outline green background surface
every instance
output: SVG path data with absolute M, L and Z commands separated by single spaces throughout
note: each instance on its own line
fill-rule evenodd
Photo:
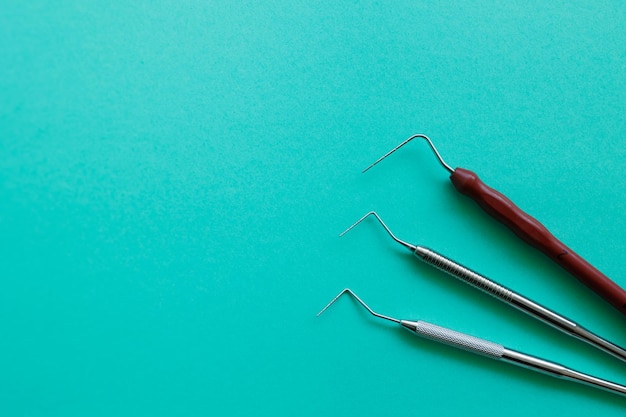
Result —
M 347 285 L 379 312 L 408 319 L 422 319 L 497 342 L 612 380 L 626 383 L 626 365 L 412 259 L 371 220 L 339 239 L 338 234 L 369 210 L 376 210 L 399 237 L 438 251 L 563 314 L 616 343 L 626 346 L 625 319 L 598 297 L 486 215 L 471 200 L 457 194 L 425 143 L 417 140 L 364 175 L 359 171 L 414 132 L 429 134 L 448 163 L 470 169 L 544 223 L 559 238 L 624 287 L 626 242 L 626 10 L 620 1 L 497 2 L 329 1 L 288 3 L 275 1 L 0 1 L 0 405 L 2 416 L 433 415 L 508 415 L 624 416 L 626 399 L 588 387 L 559 380 L 426 341 L 373 318 L 346 297 L 317 319 L 315 313 Z

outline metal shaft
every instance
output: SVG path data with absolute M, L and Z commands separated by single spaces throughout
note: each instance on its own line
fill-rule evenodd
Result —
M 581 383 L 599 388 L 611 392 L 626 396 L 626 386 L 615 383 L 574 370 L 553 362 L 548 361 L 529 355 L 505 348 L 503 352 L 501 360 L 559 378 Z
M 592 333 L 576 323 L 541 305 L 475 272 L 442 255 L 427 248 L 419 246 L 414 246 L 413 252 L 421 260 L 450 275 L 455 277 L 468 284 L 540 320 L 565 333 L 590 344 L 626 362 L 626 350 Z
M 422 337 L 484 356 L 510 363 L 559 378 L 581 383 L 621 395 L 626 397 L 626 386 L 615 383 L 580 372 L 568 368 L 559 364 L 509 349 L 499 344 L 422 321 L 399 320 L 401 325 Z

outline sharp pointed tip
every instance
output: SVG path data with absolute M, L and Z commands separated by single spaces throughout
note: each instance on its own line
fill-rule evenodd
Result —
M 371 211 L 367 213 L 362 217 L 354 223 L 341 233 L 340 232 L 339 237 L 345 236 L 344 235 L 355 227 L 362 221 L 367 217 L 370 215 L 373 215 L 377 217 L 379 216 L 373 211 Z
M 347 292 L 354 295 L 354 294 L 350 289 L 346 287 L 338 294 L 321 310 L 317 313 L 316 317 L 318 317 L 328 309 L 340 296 Z
M 364 173 L 371 169 L 372 168 L 388 156 L 387 154 L 378 159 L 374 162 L 368 166 L 366 168 L 362 170 L 362 173 Z

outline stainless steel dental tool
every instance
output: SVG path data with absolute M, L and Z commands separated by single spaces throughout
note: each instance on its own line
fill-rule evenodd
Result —
M 397 323 L 416 334 L 425 338 L 501 361 L 510 363 L 559 378 L 581 383 L 608 391 L 619 395 L 626 396 L 626 387 L 618 384 L 595 377 L 573 370 L 559 364 L 506 348 L 502 345 L 485 340 L 422 321 L 416 321 L 402 320 L 380 314 L 375 312 L 353 292 L 347 287 L 328 303 L 317 315 L 319 316 L 343 294 L 348 293 L 353 297 L 374 316 Z
M 397 238 L 382 220 L 376 212 L 370 211 L 339 235 L 342 236 L 369 216 L 374 216 L 394 240 L 409 250 L 420 260 L 488 294 L 569 335 L 586 342 L 626 362 L 626 350 L 598 336 L 567 318 L 485 277 L 438 253 L 427 248 L 411 244 Z

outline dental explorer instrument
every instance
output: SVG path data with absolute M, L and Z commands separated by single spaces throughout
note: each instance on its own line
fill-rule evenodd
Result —
M 484 184 L 474 172 L 461 168 L 454 169 L 444 161 L 428 136 L 421 134 L 415 134 L 404 141 L 362 171 L 365 172 L 403 146 L 415 138 L 421 138 L 427 141 L 442 166 L 451 174 L 450 179 L 457 191 L 473 199 L 484 211 L 514 232 L 519 238 L 542 252 L 617 309 L 626 315 L 626 291 L 552 235 L 540 222 L 523 211 L 504 195 Z
M 619 395 L 626 396 L 626 386 L 595 377 L 566 367 L 556 363 L 507 348 L 502 345 L 419 320 L 415 321 L 403 320 L 376 313 L 350 289 L 346 287 L 317 314 L 318 317 L 343 294 L 347 293 L 354 297 L 360 304 L 376 317 L 394 322 L 422 337 L 467 351 L 522 367 L 559 378 L 581 383 L 608 391 Z
M 374 216 L 392 238 L 394 240 L 409 250 L 420 260 L 488 294 L 569 335 L 586 342 L 626 362 L 626 350 L 596 335 L 574 322 L 551 310 L 487 278 L 440 254 L 427 248 L 411 244 L 396 237 L 376 212 L 370 211 L 339 235 L 343 236 L 369 216 Z

